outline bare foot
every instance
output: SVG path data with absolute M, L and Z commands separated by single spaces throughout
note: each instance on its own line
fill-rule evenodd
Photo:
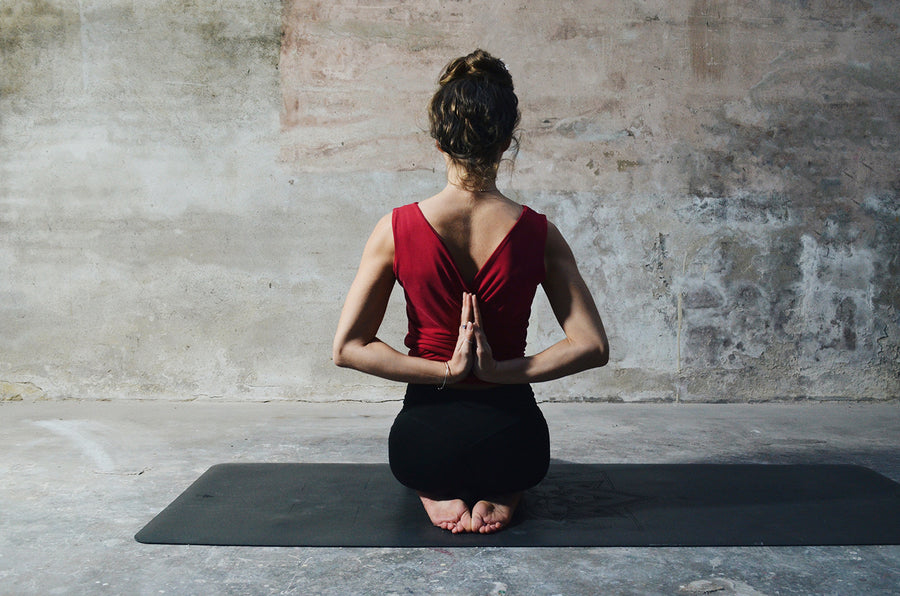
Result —
M 511 521 L 522 494 L 522 492 L 502 496 L 496 499 L 478 501 L 473 508 L 471 514 L 471 531 L 484 534 L 496 532 L 507 526 Z
M 433 498 L 423 493 L 418 493 L 423 505 L 430 519 L 434 525 L 455 534 L 472 531 L 472 516 L 465 502 L 460 499 L 452 499 L 442 500 Z

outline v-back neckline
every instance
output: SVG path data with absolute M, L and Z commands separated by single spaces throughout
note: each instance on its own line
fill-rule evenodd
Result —
M 418 201 L 414 205 L 419 215 L 429 228 L 441 247 L 463 287 L 470 290 L 475 288 L 480 277 L 507 243 L 514 230 L 518 227 L 524 216 L 527 210 L 527 206 L 522 206 L 521 212 L 516 220 L 484 262 L 478 269 L 470 280 L 466 280 L 453 256 L 452 252 L 449 248 L 445 239 L 437 231 L 422 211 Z

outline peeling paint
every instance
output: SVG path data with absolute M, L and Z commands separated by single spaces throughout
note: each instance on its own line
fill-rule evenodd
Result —
M 46 394 L 41 388 L 34 384 L 29 382 L 12 382 L 0 380 L 0 402 L 41 400 L 46 398 Z

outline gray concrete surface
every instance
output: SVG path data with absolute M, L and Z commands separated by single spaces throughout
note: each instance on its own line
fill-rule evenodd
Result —
M 52 398 L 199 398 L 220 396 L 234 400 L 384 397 L 391 384 L 333 368 L 329 356 L 334 325 L 369 231 L 390 208 L 426 197 L 444 185 L 441 159 L 427 135 L 425 107 L 445 62 L 481 46 L 505 59 L 515 80 L 523 113 L 519 159 L 501 173 L 500 188 L 548 215 L 567 236 L 606 320 L 612 345 L 611 372 L 585 374 L 547 385 L 547 395 L 628 401 L 809 398 L 896 399 L 899 395 L 900 330 L 897 247 L 900 242 L 900 5 L 894 0 L 557 0 L 385 1 L 333 0 L 0 0 L 0 400 L 29 389 Z M 540 301 L 531 326 L 530 346 L 540 350 L 559 336 L 551 311 Z M 381 337 L 400 347 L 405 326 L 402 305 L 394 304 Z
M 0 591 L 3 595 L 96 594 L 144 595 L 305 594 L 593 595 L 800 595 L 825 594 L 840 596 L 896 594 L 900 581 L 900 546 L 787 548 L 674 548 L 432 549 L 248 548 L 141 545 L 132 535 L 211 465 L 226 462 L 386 462 L 386 435 L 399 403 L 272 403 L 67 400 L 0 403 Z M 900 406 L 896 404 L 820 403 L 745 405 L 592 404 L 542 404 L 551 429 L 554 458 L 576 462 L 643 463 L 693 462 L 840 463 L 862 464 L 900 482 Z

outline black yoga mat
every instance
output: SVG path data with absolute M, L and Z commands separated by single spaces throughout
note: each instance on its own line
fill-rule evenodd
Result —
M 224 464 L 213 466 L 134 537 L 144 543 L 212 545 L 383 547 L 527 546 L 707 546 L 900 544 L 900 485 L 864 467 L 837 465 L 616 465 L 553 463 L 545 480 L 527 493 L 510 527 L 493 535 L 454 535 L 431 525 L 414 492 L 397 483 L 386 464 Z

